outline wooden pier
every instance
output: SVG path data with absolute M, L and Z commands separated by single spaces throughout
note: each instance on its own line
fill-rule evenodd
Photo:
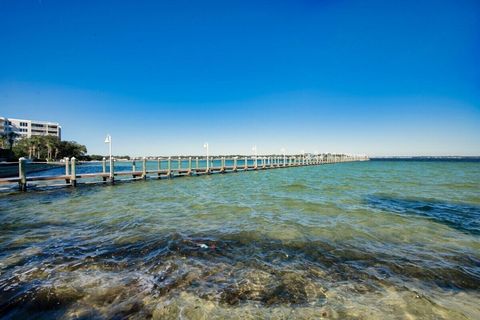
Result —
M 19 191 L 26 191 L 35 182 L 62 181 L 61 186 L 67 186 L 76 187 L 78 183 L 109 183 L 113 184 L 117 181 L 122 181 L 136 179 L 142 180 L 147 179 L 167 179 L 186 176 L 196 176 L 212 174 L 221 174 L 235 172 L 288 168 L 329 164 L 344 162 L 363 161 L 370 160 L 365 156 L 353 156 L 342 154 L 328 155 L 306 156 L 302 155 L 292 156 L 256 156 L 234 157 L 220 157 L 207 159 L 199 157 L 194 157 L 141 158 L 141 170 L 137 170 L 137 159 L 127 160 L 129 161 L 103 158 L 101 162 L 101 172 L 89 173 L 76 173 L 80 163 L 74 157 L 64 159 L 65 168 L 64 174 L 58 175 L 36 176 L 27 176 L 27 159 L 20 158 L 18 164 L 18 177 L 0 178 L 0 185 L 11 185 L 18 184 Z M 116 171 L 116 163 L 121 164 L 126 162 L 131 166 L 131 171 Z M 147 164 L 151 165 L 156 162 L 156 169 L 148 169 Z

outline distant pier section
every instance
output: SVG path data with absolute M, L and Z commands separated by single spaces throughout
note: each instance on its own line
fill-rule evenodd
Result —
M 9 186 L 18 185 L 19 190 L 26 191 L 31 187 L 36 188 L 46 186 L 68 186 L 75 187 L 79 184 L 106 183 L 113 184 L 120 181 L 131 180 L 160 179 L 168 179 L 187 176 L 195 176 L 264 170 L 324 165 L 329 164 L 370 160 L 367 156 L 358 156 L 342 154 L 323 154 L 319 155 L 297 155 L 293 156 L 287 155 L 258 156 L 212 157 L 164 157 L 150 158 L 144 157 L 139 159 L 125 160 L 112 158 L 105 158 L 101 161 L 80 162 L 73 157 L 64 159 L 61 168 L 58 162 L 52 165 L 56 172 L 61 170 L 60 174 L 39 175 L 38 173 L 28 175 L 28 166 L 39 163 L 32 163 L 21 157 L 18 162 L 18 176 L 0 179 L 0 185 Z

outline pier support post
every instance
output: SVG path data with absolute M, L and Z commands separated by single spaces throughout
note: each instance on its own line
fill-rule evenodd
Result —
M 181 157 L 178 157 L 178 167 L 179 173 L 180 175 L 180 171 L 182 167 L 181 162 Z
M 171 177 L 171 158 L 169 155 L 167 163 L 167 175 L 170 179 Z
M 71 159 L 71 186 L 76 187 L 77 183 L 76 178 L 76 159 L 77 158 L 73 157 Z
M 136 163 L 135 158 L 133 158 L 132 165 L 132 177 L 135 178 L 136 167 Z
M 109 177 L 110 183 L 114 184 L 114 158 L 112 157 L 110 157 L 109 162 Z
M 104 156 L 102 159 L 102 173 L 105 174 L 106 174 L 106 159 Z M 105 182 L 107 178 L 105 177 L 107 176 L 102 176 L 102 180 Z
M 69 168 L 70 170 L 69 165 L 69 158 L 67 157 L 64 158 L 65 164 L 65 174 L 67 177 L 70 173 L 68 172 L 70 171 Z
M 70 169 L 69 158 L 67 157 L 64 158 L 65 164 L 65 175 L 67 178 L 65 180 L 66 184 L 69 184 L 70 182 L 69 175 L 70 177 Z
M 189 157 L 188 162 L 188 174 L 191 175 L 192 173 L 192 157 Z
M 25 191 L 27 190 L 26 171 L 26 160 L 24 157 L 20 157 L 22 158 L 19 158 L 19 190 L 21 191 Z
M 147 165 L 146 157 L 143 157 L 142 162 L 142 179 L 146 180 L 147 178 L 146 163 Z
M 221 172 L 224 173 L 225 171 L 225 157 L 222 157 L 221 162 Z
M 248 169 L 248 157 L 245 157 L 245 168 L 244 166 L 246 172 Z
M 161 177 L 161 172 L 160 174 L 161 166 L 161 159 L 159 156 L 157 159 L 157 169 L 158 173 L 157 173 L 159 180 Z
M 236 172 L 237 172 L 237 157 L 234 157 L 233 161 L 234 161 L 233 167 L 233 171 Z

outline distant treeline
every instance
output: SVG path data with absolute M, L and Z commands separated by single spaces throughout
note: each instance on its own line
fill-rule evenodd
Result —
M 101 161 L 104 157 L 107 159 L 110 157 L 103 155 L 84 155 L 81 160 L 88 161 Z M 116 159 L 124 159 L 129 160 L 131 159 L 130 156 L 126 155 L 122 156 L 112 156 Z
M 462 162 L 480 162 L 480 156 L 436 156 L 438 157 L 432 156 L 416 156 L 414 157 L 370 157 L 370 161 L 439 161 Z

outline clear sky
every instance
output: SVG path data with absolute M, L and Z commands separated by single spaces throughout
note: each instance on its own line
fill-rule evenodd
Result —
M 289 154 L 304 151 L 363 153 L 373 155 L 480 155 L 480 2 L 476 0 L 428 1 L 312 0 L 278 1 L 101 1 L 1 0 L 0 5 L 0 116 L 61 122 L 64 138 L 86 144 L 90 153 L 105 154 L 108 148 L 103 141 L 107 132 L 113 136 L 114 154 L 147 155 L 202 154 L 204 141 L 210 142 L 211 153 L 249 153 L 255 143 L 259 153 L 279 152 L 283 146 Z

